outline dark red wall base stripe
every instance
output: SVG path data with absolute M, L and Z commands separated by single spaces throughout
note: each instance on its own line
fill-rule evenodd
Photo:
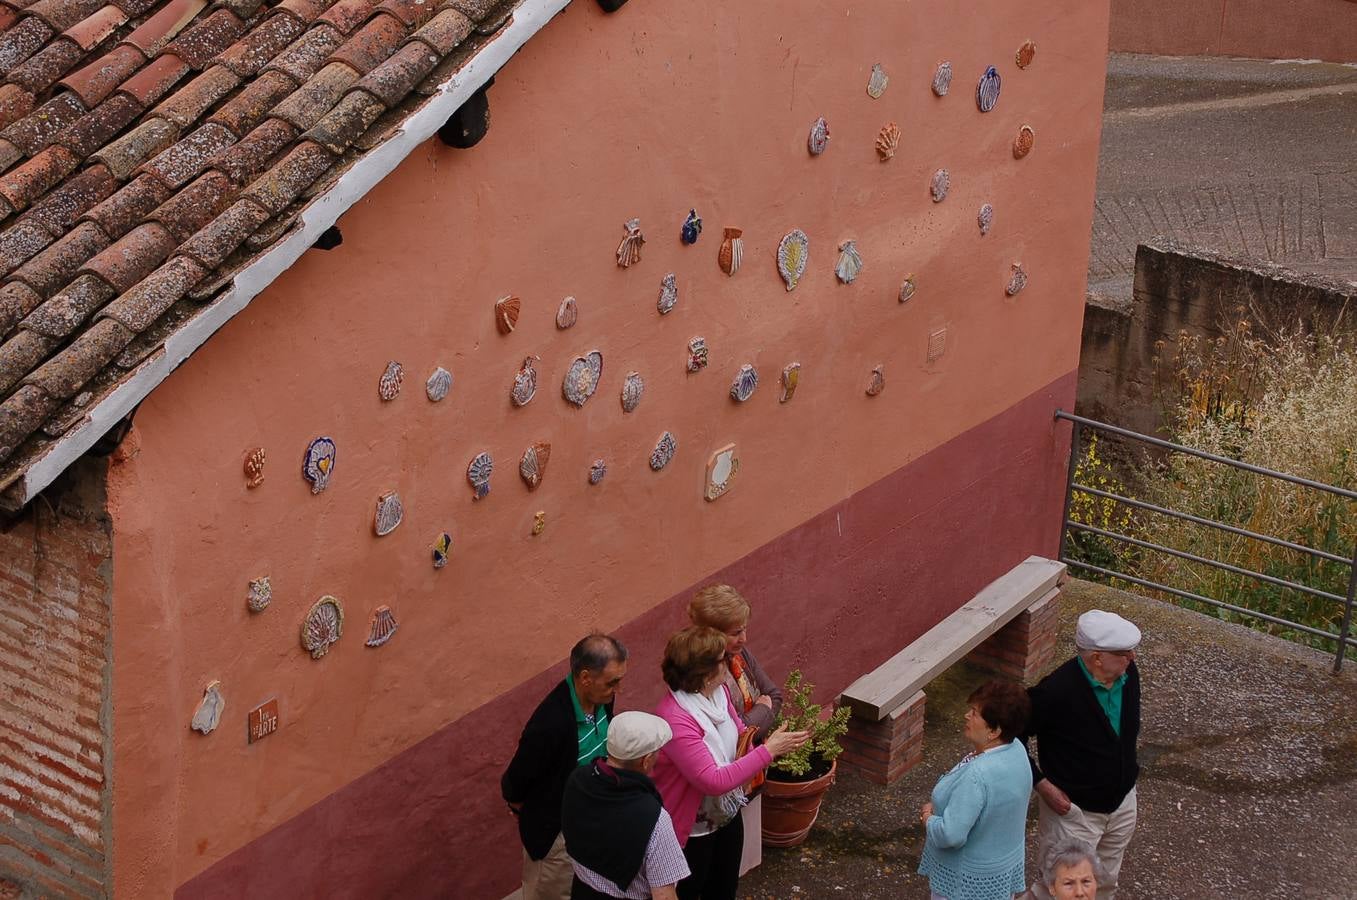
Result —
M 875 667 L 1029 554 L 1056 554 L 1069 430 L 1055 425 L 1053 411 L 1072 404 L 1077 374 L 1073 372 L 695 585 L 724 580 L 738 587 L 754 603 L 750 643 L 775 679 L 800 666 L 828 699 L 865 671 Z M 499 797 L 498 780 L 528 713 L 565 670 L 565 661 L 444 728 L 222 860 L 180 887 L 175 897 L 188 898 L 456 898 L 498 900 L 517 887 L 521 852 L 512 820 Z M 691 586 L 618 631 L 633 653 L 620 708 L 651 708 L 661 693 L 658 662 L 665 638 L 682 624 Z

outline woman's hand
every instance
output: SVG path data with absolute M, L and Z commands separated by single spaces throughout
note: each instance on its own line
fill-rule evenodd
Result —
M 925 802 L 921 808 L 920 821 L 926 828 L 928 820 L 934 813 L 934 805 L 930 802 Z
M 809 741 L 810 735 L 808 731 L 789 732 L 785 723 L 765 739 L 764 745 L 775 759 L 801 748 Z

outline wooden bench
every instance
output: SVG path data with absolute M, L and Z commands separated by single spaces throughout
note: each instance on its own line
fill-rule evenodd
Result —
M 1066 575 L 1066 565 L 1033 555 L 993 582 L 972 599 L 899 652 L 844 690 L 839 701 L 854 710 L 840 761 L 859 770 L 870 779 L 885 784 L 895 781 L 922 758 L 922 734 L 925 696 L 922 688 L 939 674 L 969 654 L 971 662 L 1017 680 L 1028 680 L 1050 661 L 1053 654 L 1058 593 Z

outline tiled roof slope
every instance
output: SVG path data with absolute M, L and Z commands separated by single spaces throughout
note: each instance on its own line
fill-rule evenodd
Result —
M 302 210 L 327 192 L 351 166 L 382 145 L 512 21 L 517 0 L 227 0 L 0 0 L 0 314 L 0 490 L 11 488 L 30 466 L 165 342 L 231 288 L 233 277 L 289 234 Z

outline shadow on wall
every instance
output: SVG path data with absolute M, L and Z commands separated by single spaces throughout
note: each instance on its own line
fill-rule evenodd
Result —
M 1332 62 L 1357 62 L 1357 3 L 1352 0 L 1293 0 L 1287 4 L 1262 0 L 1111 0 L 1110 51 L 1187 56 L 1224 56 L 1269 59 L 1317 59 Z

